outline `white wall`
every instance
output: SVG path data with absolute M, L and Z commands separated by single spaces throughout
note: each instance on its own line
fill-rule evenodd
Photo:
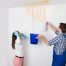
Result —
M 47 11 L 46 16 L 47 14 L 47 19 L 52 22 L 54 22 L 54 25 L 55 23 L 58 27 L 58 24 L 56 23 L 62 22 L 66 22 L 66 16 L 65 18 L 66 14 L 65 11 L 66 13 L 66 4 L 58 4 L 60 5 L 57 4 L 55 5 L 50 5 L 45 7 L 47 7 Z
M 7 61 L 8 57 L 8 8 L 0 6 L 0 66 L 7 66 L 7 63 L 8 59 Z
M 11 36 L 13 31 L 18 30 L 25 33 L 28 37 L 28 38 L 25 45 L 24 44 L 25 50 L 25 66 L 51 66 L 52 58 L 52 47 L 49 47 L 44 44 L 45 43 L 40 43 L 37 45 L 31 45 L 29 39 L 29 34 L 33 32 L 38 33 L 42 33 L 43 34 L 44 33 L 47 38 L 47 39 L 51 39 L 52 36 L 52 39 L 55 35 L 54 32 L 52 32 L 49 28 L 48 32 L 45 32 L 45 22 L 32 22 L 32 15 L 28 15 L 26 12 L 25 7 L 21 7 L 23 8 L 9 8 L 9 66 L 13 66 L 12 65 L 13 52 L 11 51 L 13 51 L 11 47 Z M 58 25 L 58 23 L 63 22 L 65 22 L 66 20 L 65 16 L 66 18 L 66 12 L 65 14 L 66 10 L 66 5 L 48 5 L 46 9 L 46 13 L 47 19 L 48 20 L 52 23 L 57 27 Z

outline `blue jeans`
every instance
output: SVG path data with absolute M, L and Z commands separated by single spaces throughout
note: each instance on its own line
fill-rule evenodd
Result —
M 56 55 L 55 51 L 53 51 L 53 59 L 52 66 L 65 66 L 66 62 L 66 49 L 62 55 Z

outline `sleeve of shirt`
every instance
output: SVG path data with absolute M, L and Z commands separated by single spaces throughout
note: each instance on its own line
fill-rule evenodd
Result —
M 58 31 L 56 31 L 55 34 L 58 35 L 61 33 Z
M 48 45 L 51 45 L 49 46 L 54 45 L 62 40 L 61 39 L 60 35 L 59 34 L 57 37 L 53 38 L 53 39 L 48 41 Z

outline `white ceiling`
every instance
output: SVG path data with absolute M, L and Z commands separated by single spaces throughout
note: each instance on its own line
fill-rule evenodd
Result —
M 26 4 L 27 3 L 37 2 L 37 3 L 41 1 L 42 0 L 0 0 L 0 6 L 11 7 L 20 7 Z M 66 0 L 49 0 L 49 4 L 66 4 Z

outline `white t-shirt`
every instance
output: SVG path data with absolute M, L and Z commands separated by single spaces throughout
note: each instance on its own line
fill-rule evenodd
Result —
M 24 52 L 22 42 L 23 41 L 19 38 L 18 37 L 15 43 L 15 55 L 20 57 L 24 57 Z

